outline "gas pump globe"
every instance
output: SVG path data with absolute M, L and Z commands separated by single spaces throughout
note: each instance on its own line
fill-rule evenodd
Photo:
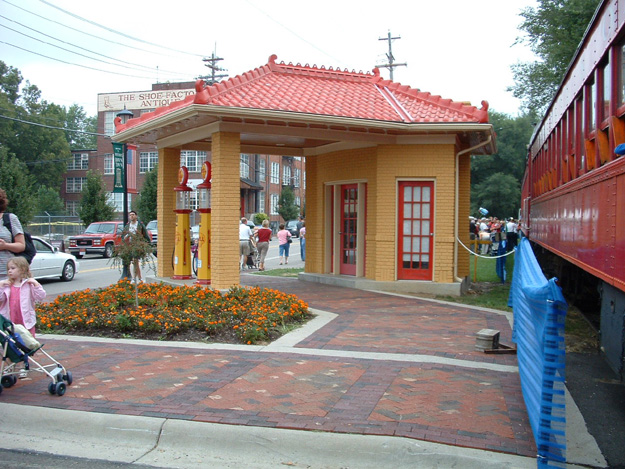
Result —
M 197 186 L 200 217 L 200 222 L 198 246 L 198 255 L 197 284 L 210 285 L 211 281 L 210 251 L 211 237 L 211 164 L 206 160 L 202 166 L 202 172 L 203 182 Z
M 192 211 L 190 202 L 192 189 L 187 185 L 188 179 L 188 169 L 184 166 L 179 169 L 178 179 L 179 185 L 174 189 L 176 200 L 176 207 L 175 211 L 176 215 L 175 248 L 174 255 L 174 274 L 172 278 L 177 279 L 188 279 L 192 278 L 191 272 L 192 266 L 190 239 L 190 224 L 189 215 Z

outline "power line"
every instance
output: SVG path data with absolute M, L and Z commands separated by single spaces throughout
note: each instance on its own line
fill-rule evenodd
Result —
M 161 71 L 158 67 L 156 68 L 128 62 L 93 51 L 79 46 L 44 33 L 0 14 L 0 18 L 2 18 L 16 24 L 22 27 L 35 32 L 41 35 L 62 43 L 67 44 L 78 49 L 109 59 L 119 62 L 127 67 L 134 68 L 133 65 L 151 71 Z M 66 50 L 58 46 L 27 35 L 26 34 L 8 27 L 4 25 L 0 25 L 17 33 L 38 41 L 61 49 Z M 167 73 L 177 74 L 180 72 L 172 71 L 163 70 Z M 80 55 L 82 55 L 72 51 L 68 51 L 68 52 Z M 100 60 L 91 57 L 83 56 L 95 60 Z M 108 63 L 110 62 L 102 61 L 104 63 Z M 121 65 L 111 64 L 112 65 L 120 66 Z
M 42 124 L 30 121 L 26 121 L 21 119 L 9 117 L 4 115 L 0 114 L 0 118 L 6 119 L 26 124 L 47 128 L 56 130 L 60 130 L 70 132 L 91 135 L 106 137 L 110 138 L 110 136 L 106 134 L 97 133 L 61 127 Z
M 129 39 L 135 40 L 135 41 L 182 54 L 198 57 L 204 57 L 201 55 L 179 50 L 157 44 L 138 38 L 129 35 L 118 31 L 82 17 L 73 13 L 63 9 L 45 0 L 39 0 L 39 1 L 68 15 L 85 22 L 105 30 Z

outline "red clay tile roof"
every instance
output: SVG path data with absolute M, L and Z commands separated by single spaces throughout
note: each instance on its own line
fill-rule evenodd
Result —
M 131 120 L 124 129 L 172 110 L 192 104 L 206 104 L 231 107 L 283 111 L 394 122 L 421 123 L 488 123 L 488 102 L 482 101 L 482 109 L 436 96 L 382 78 L 377 68 L 371 73 L 367 73 L 296 64 L 276 63 L 277 55 L 272 55 L 266 65 L 211 86 L 204 86 L 204 82 L 200 80 L 196 83 L 196 95 Z

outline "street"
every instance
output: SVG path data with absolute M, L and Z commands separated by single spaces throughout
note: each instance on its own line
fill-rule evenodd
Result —
M 99 255 L 89 254 L 79 259 L 80 271 L 71 282 L 65 282 L 55 279 L 42 279 L 40 282 L 46 291 L 47 295 L 54 297 L 58 295 L 91 288 L 102 288 L 117 282 L 121 276 L 121 271 L 113 265 L 112 259 L 106 259 Z M 305 263 L 301 260 L 299 238 L 294 238 L 290 248 L 289 264 L 280 265 L 278 240 L 274 238 L 270 243 L 269 251 L 265 260 L 266 270 L 290 268 L 303 268 Z M 156 277 L 155 269 L 148 268 L 143 277 Z M 171 263 L 171 254 L 163 259 Z M 247 269 L 243 272 L 256 272 L 258 269 Z M 156 268 L 159 258 L 154 258 L 154 268 Z

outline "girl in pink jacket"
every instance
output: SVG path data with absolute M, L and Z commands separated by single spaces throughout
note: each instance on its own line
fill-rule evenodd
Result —
M 0 314 L 15 324 L 20 324 L 27 328 L 34 337 L 35 335 L 36 315 L 34 307 L 35 303 L 42 301 L 45 297 L 46 293 L 42 286 L 33 278 L 27 260 L 20 256 L 15 256 L 7 261 L 7 279 L 0 281 Z

